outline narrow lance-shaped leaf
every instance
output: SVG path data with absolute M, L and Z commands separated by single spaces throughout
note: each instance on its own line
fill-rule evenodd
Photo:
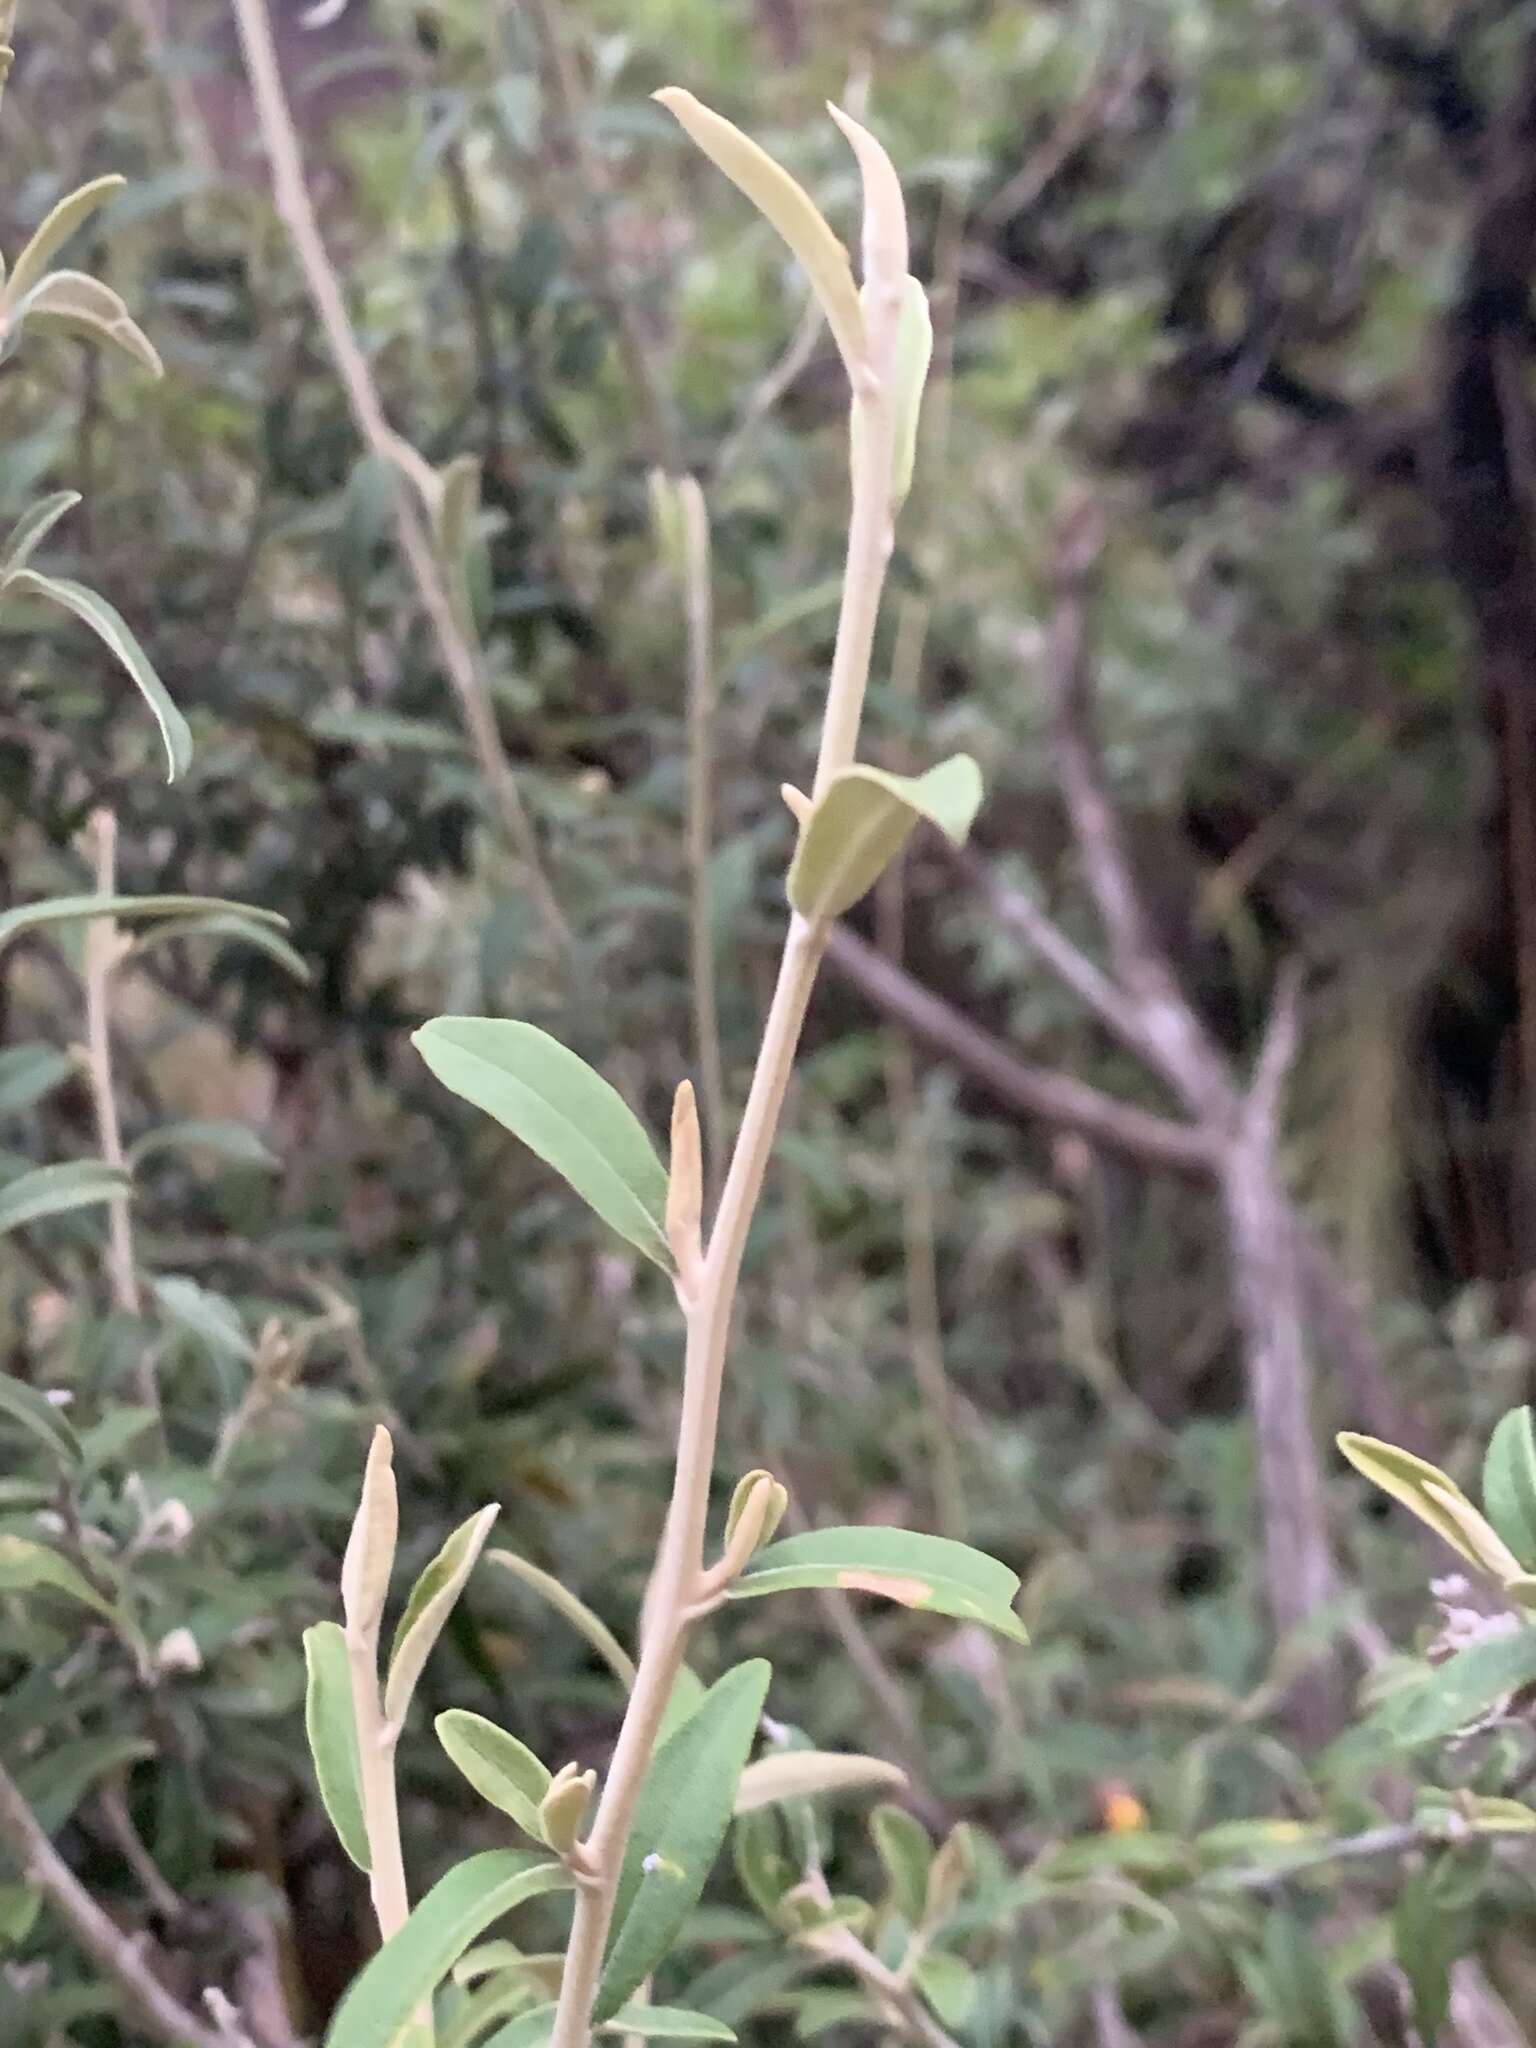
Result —
M 1364 1729 L 1398 1746 L 1411 1748 L 1447 1737 L 1481 1718 L 1504 1697 L 1536 1682 L 1536 1627 L 1522 1626 L 1516 1632 L 1472 1645 L 1449 1658 L 1417 1682 L 1394 1691 L 1370 1715 Z
M 668 1178 L 647 1133 L 619 1094 L 586 1063 L 546 1033 L 522 1022 L 443 1016 L 417 1030 L 412 1040 L 435 1075 L 451 1090 L 495 1118 L 559 1173 L 603 1220 L 666 1271 L 673 1266 L 664 1230 Z
M 364 1872 L 371 1870 L 371 1854 L 364 1815 L 357 1730 L 344 1632 L 336 1623 L 324 1622 L 307 1629 L 303 1637 L 307 1670 L 306 1731 L 322 1802 L 340 1843 L 351 1861 Z
M 126 621 L 103 597 L 70 579 L 44 575 L 31 569 L 19 569 L 5 577 L 3 592 L 27 594 L 64 608 L 90 627 L 132 678 L 158 723 L 168 762 L 168 780 L 172 781 L 189 766 L 193 749 L 190 730 Z
M 0 583 L 25 565 L 32 554 L 66 513 L 81 501 L 80 492 L 64 490 L 52 494 L 29 507 L 13 528 L 0 559 Z
M 279 914 L 226 899 L 174 894 L 160 894 L 140 896 L 83 894 L 52 898 L 18 906 L 0 914 L 0 948 L 26 932 L 59 923 L 76 922 L 98 916 L 110 916 L 118 920 L 194 917 L 209 913 L 238 918 L 243 927 L 284 929 L 288 921 Z
M 439 1715 L 435 1723 L 436 1733 L 449 1758 L 480 1796 L 503 1812 L 534 1840 L 542 1839 L 538 1810 L 550 1788 L 551 1774 L 538 1757 L 512 1735 L 478 1714 L 456 1708 Z
M 139 953 L 170 940 L 183 941 L 205 938 L 233 940 L 263 953 L 299 983 L 307 983 L 313 978 L 309 965 L 275 928 L 286 924 L 286 920 L 244 907 L 236 911 L 215 911 L 170 919 L 138 935 L 133 950 Z
M 851 380 L 857 378 L 865 357 L 864 323 L 848 253 L 805 190 L 754 141 L 683 89 L 670 87 L 653 95 L 679 122 L 694 142 L 770 221 L 801 264 L 826 315 Z
M 326 2036 L 326 2048 L 401 2048 L 409 2038 L 418 2011 L 448 1975 L 456 1961 L 485 1930 L 518 1905 L 545 1892 L 569 1887 L 572 1878 L 561 1864 L 516 1851 L 490 1851 L 468 1858 L 445 1875 L 416 1907 L 405 1924 L 369 1961 L 344 1999 Z
M 845 769 L 832 778 L 803 827 L 786 882 L 791 906 L 808 920 L 819 921 L 842 915 L 870 889 L 919 822 L 936 825 L 954 845 L 964 842 L 982 798 L 981 773 L 972 757 L 958 754 L 914 779 L 863 766 Z
M 923 1920 L 929 1877 L 934 1855 L 932 1840 L 921 1822 L 903 1808 L 892 1805 L 880 1805 L 870 1815 L 871 1835 L 884 1872 L 891 1901 L 902 1918 L 915 1929 Z
M 1536 1568 L 1536 1433 L 1530 1408 L 1523 1405 L 1508 1412 L 1497 1425 L 1490 1440 L 1483 1469 L 1483 1506 L 1488 1519 L 1527 1570 Z
M 487 1562 L 500 1566 L 537 1594 L 577 1630 L 604 1661 L 627 1691 L 633 1685 L 636 1669 L 634 1661 L 599 1616 L 556 1578 L 514 1553 L 502 1548 L 486 1552 Z
M 160 1126 L 139 1139 L 130 1150 L 130 1163 L 135 1166 L 154 1154 L 177 1149 L 207 1151 L 234 1164 L 276 1169 L 280 1163 L 249 1126 L 232 1120 L 195 1118 Z
M 95 1159 L 67 1162 L 29 1170 L 0 1187 L 0 1235 L 52 1215 L 107 1203 L 131 1192 L 132 1182 L 126 1173 Z
M 389 1721 L 398 1725 L 405 1718 L 421 1672 L 471 1572 L 499 1509 L 492 1503 L 459 1525 L 418 1579 L 397 1628 L 384 1693 L 385 1714 Z
M 630 1998 L 668 1950 L 699 1897 L 725 1835 L 767 1691 L 769 1664 L 757 1660 L 734 1667 L 710 1688 L 696 1711 L 657 1751 L 642 1787 L 618 1885 L 605 1965 L 594 2012 L 598 2022 L 610 2018 Z
M 827 110 L 849 144 L 858 163 L 864 196 L 861 250 L 863 281 L 861 300 L 867 340 L 881 324 L 885 310 L 878 303 L 881 294 L 898 294 L 909 271 L 909 244 L 905 202 L 896 170 L 886 150 L 872 132 L 831 102 Z
M 111 1618 L 116 1612 L 111 1602 L 98 1593 L 72 1564 L 44 1545 L 14 1534 L 0 1534 L 0 1593 L 47 1590 L 55 1592 Z
M 78 271 L 58 270 L 43 278 L 24 298 L 9 306 L 5 330 L 12 333 L 28 324 L 116 348 L 157 379 L 163 374 L 163 365 L 154 346 L 132 318 L 120 296 L 101 281 Z
M 723 2022 L 689 2009 L 657 2005 L 627 2004 L 598 2026 L 598 2032 L 610 2035 L 633 2035 L 643 2039 L 665 2039 L 730 2043 L 738 2039 L 733 2030 Z
M 1344 1457 L 1373 1484 L 1408 1508 L 1469 1563 L 1502 1577 L 1508 1574 L 1491 1560 L 1507 1548 L 1451 1479 L 1437 1467 L 1414 1454 L 1380 1440 L 1350 1431 L 1338 1435 L 1337 1444 Z M 1509 1555 L 1508 1571 L 1519 1572 L 1518 1560 Z M 1487 1531 L 1487 1541 L 1480 1540 L 1477 1524 Z
M 5 305 L 12 306 L 42 280 L 53 258 L 76 232 L 111 198 L 125 188 L 126 180 L 118 174 L 108 174 L 92 180 L 58 201 L 40 224 L 14 262 L 3 295 Z
M 746 1765 L 740 1781 L 734 1811 L 738 1817 L 763 1807 L 809 1797 L 869 1790 L 899 1790 L 907 1784 L 903 1770 L 884 1760 L 861 1754 L 804 1750 L 769 1755 Z
M 0 1418 L 8 1416 L 44 1445 L 64 1465 L 78 1465 L 84 1459 L 79 1438 L 60 1410 L 35 1388 L 6 1374 L 0 1374 Z
M 897 339 L 895 383 L 895 429 L 892 492 L 893 509 L 899 509 L 909 494 L 914 471 L 921 406 L 932 356 L 933 326 L 926 291 L 915 277 L 907 276 Z
M 757 1554 L 730 1590 L 730 1598 L 743 1599 L 780 1591 L 830 1587 L 870 1593 L 916 1609 L 936 1612 L 978 1623 L 1019 1643 L 1029 1640 L 1012 1607 L 1020 1583 L 1016 1574 L 997 1561 L 954 1540 L 885 1527 L 815 1530 L 772 1545 Z

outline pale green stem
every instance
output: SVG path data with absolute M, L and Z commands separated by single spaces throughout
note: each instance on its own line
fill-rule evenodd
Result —
M 388 1725 L 382 1712 L 378 1672 L 379 1638 L 377 1624 L 361 1634 L 348 1626 L 346 1642 L 358 1744 L 361 1803 L 370 1856 L 370 1891 L 381 1942 L 386 1942 L 405 1925 L 410 1909 L 403 1858 L 395 1772 L 395 1755 L 399 1730 Z M 429 2048 L 434 2036 L 430 2003 L 416 2013 L 409 2048 Z

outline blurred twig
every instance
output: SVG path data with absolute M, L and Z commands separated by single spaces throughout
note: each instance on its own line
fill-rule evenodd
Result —
M 51 1844 L 15 1782 L 0 1764 L 0 1835 L 79 1945 L 122 1995 L 125 2013 L 166 2048 L 252 2048 L 248 2036 L 207 2027 L 161 1983 L 158 1976 L 159 1948 L 147 1935 L 124 1932 L 94 1900 Z
M 440 486 L 425 458 L 389 424 L 369 364 L 350 322 L 339 280 L 327 253 L 305 177 L 300 146 L 278 64 L 266 0 L 234 0 L 251 93 L 268 158 L 274 204 L 291 241 L 359 433 L 370 451 L 405 476 L 411 492 L 395 491 L 393 512 L 397 541 L 429 624 L 480 771 L 508 842 L 524 867 L 546 931 L 561 950 L 569 944 L 569 931 L 545 873 L 534 828 L 503 745 L 481 661 L 460 623 L 419 506 L 431 506 Z

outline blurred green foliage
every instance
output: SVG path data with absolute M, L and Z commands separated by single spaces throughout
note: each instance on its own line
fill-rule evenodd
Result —
M 1526 1386 L 1529 1345 L 1505 1242 L 1507 976 L 1478 977 L 1489 752 L 1429 496 L 1396 453 L 1416 424 L 1467 217 L 1466 165 L 1344 11 L 1229 0 L 816 7 L 804 0 L 583 0 L 565 11 L 582 135 L 608 190 L 583 184 L 528 10 L 355 1 L 332 30 L 279 10 L 331 243 L 390 415 L 434 464 L 470 448 L 485 463 L 478 605 L 496 708 L 574 943 L 558 954 L 496 829 L 388 537 L 388 485 L 358 444 L 268 199 L 221 7 L 174 0 L 174 33 L 152 54 L 115 7 L 24 8 L 4 118 L 0 244 L 12 252 L 60 194 L 109 169 L 131 183 L 83 239 L 166 360 L 158 386 L 54 340 L 4 365 L 0 525 L 52 488 L 85 493 L 45 561 L 108 596 L 139 633 L 195 733 L 190 774 L 166 788 L 154 728 L 109 659 L 62 617 L 0 618 L 0 895 L 7 905 L 90 887 L 77 835 L 101 803 L 119 814 L 121 887 L 229 896 L 282 913 L 310 979 L 216 931 L 143 950 L 119 973 L 118 1068 L 148 1306 L 137 1324 L 110 1309 L 95 1211 L 0 1239 L 4 1369 L 62 1425 L 0 1402 L 0 1529 L 82 1569 L 109 1611 L 0 1580 L 0 1752 L 91 1889 L 128 1925 L 151 1925 L 196 1991 L 236 1983 L 256 1926 L 271 1928 L 297 2032 L 315 2034 L 369 1944 L 362 1888 L 325 1829 L 302 1749 L 303 1627 L 325 1616 L 370 1423 L 395 1430 L 411 1568 L 481 1499 L 503 1503 L 497 1539 L 556 1571 L 629 1641 L 664 1502 L 679 1368 L 668 1288 L 609 1242 L 533 1160 L 431 1085 L 408 1033 L 436 1010 L 530 1017 L 600 1067 L 658 1132 L 691 1047 L 682 620 L 647 521 L 646 470 L 659 456 L 700 473 L 713 521 L 719 623 L 711 878 L 727 1091 L 739 1101 L 780 929 L 792 822 L 761 794 L 801 775 L 832 630 L 846 455 L 825 337 L 772 405 L 752 407 L 803 317 L 802 282 L 646 97 L 676 79 L 770 144 L 846 227 L 854 179 L 816 108 L 859 92 L 902 170 L 954 354 L 894 575 L 930 615 L 918 698 L 876 677 L 870 723 L 893 768 L 964 748 L 986 771 L 985 856 L 1086 933 L 1035 691 L 1051 516 L 1088 479 L 1112 514 L 1098 631 L 1108 755 L 1142 874 L 1173 952 L 1235 1054 L 1249 1056 L 1276 959 L 1302 955 L 1314 989 L 1288 1137 L 1292 1174 L 1366 1290 L 1397 1382 L 1455 1471 Z M 968 1074 L 924 1055 L 901 1091 L 896 1030 L 828 978 L 748 1264 L 719 1486 L 760 1462 L 786 1479 L 806 1519 L 942 1521 L 914 1346 L 914 1160 L 925 1183 L 966 1536 L 1023 1573 L 1029 1655 L 871 1608 L 844 1654 L 845 1609 L 733 1610 L 715 1633 L 722 1665 L 772 1644 L 777 1712 L 836 1744 L 922 1759 L 915 1804 L 936 1831 L 976 1823 L 975 1874 L 928 1961 L 930 2006 L 976 2048 L 1082 2040 L 1106 1996 L 1145 2043 L 1392 2041 L 1394 1920 L 1422 2019 L 1455 1952 L 1475 1947 L 1530 2026 L 1532 1865 L 1518 1838 L 1331 1860 L 1325 1845 L 1410 1821 L 1424 1785 L 1501 1793 L 1529 1766 L 1524 1719 L 1409 1756 L 1372 1737 L 1307 1756 L 1287 1736 L 1254 1547 L 1252 1450 L 1208 1197 L 1004 1112 Z M 589 1646 L 502 1574 L 478 1574 L 424 1683 L 417 1716 L 468 1705 L 552 1754 L 602 1761 L 617 1698 Z M 912 971 L 1027 1056 L 1158 1107 L 1156 1094 L 931 848 L 909 864 L 904 921 Z M 92 1153 L 74 927 L 0 955 L 0 1173 Z M 658 1990 L 761 2040 L 868 2037 L 843 1985 L 770 1931 L 724 1873 Z M 120 2048 L 134 2037 L 46 1910 L 0 1871 L 0 2031 L 20 2048 Z M 1372 1609 L 1404 1646 L 1436 1634 L 1423 1557 L 1338 1477 L 1336 1532 L 1352 1581 L 1340 1633 Z M 1455 49 L 1476 105 L 1496 103 L 1528 9 L 1405 3 L 1381 12 L 1418 44 Z M 418 1870 L 500 1839 L 426 1738 L 405 1747 L 404 1820 Z M 823 1846 L 840 1892 L 894 1883 L 865 1827 L 840 1813 Z M 613 325 L 619 304 L 655 383 L 649 409 Z M 149 1349 L 164 1412 L 141 1405 L 134 1368 Z

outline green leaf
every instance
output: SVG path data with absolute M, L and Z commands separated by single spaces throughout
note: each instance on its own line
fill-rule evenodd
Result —
M 59 1409 L 34 1388 L 6 1374 L 0 1374 L 0 1415 L 8 1415 L 48 1448 L 65 1465 L 78 1465 L 83 1460 L 83 1450 L 78 1437 Z
M 448 757 L 468 758 L 471 749 L 460 731 L 433 720 L 361 708 L 344 708 L 318 712 L 308 723 L 315 736 L 363 746 L 374 746 Z
M 756 1660 L 736 1666 L 710 1687 L 697 1711 L 657 1750 L 641 1790 L 617 1888 L 613 1920 L 594 2015 L 598 2021 L 610 2018 L 627 2002 L 669 1949 L 700 1895 L 728 1828 L 739 1781 L 753 1742 L 771 1674 L 767 1661 Z
M 417 2013 L 468 1947 L 490 1926 L 517 1906 L 542 1893 L 569 1887 L 572 1881 L 564 1865 L 517 1851 L 493 1851 L 475 1855 L 448 1872 L 416 1907 L 405 1924 L 369 1961 L 344 1999 L 326 2037 L 326 2048 L 401 2048 L 409 2038 Z
M 746 1765 L 738 1789 L 735 1812 L 739 1816 L 761 1807 L 796 1799 L 853 1791 L 901 1789 L 907 1783 L 903 1770 L 884 1760 L 861 1754 L 799 1750 L 771 1754 Z
M 783 1822 L 775 1809 L 763 1807 L 737 1818 L 732 1830 L 732 1854 L 736 1873 L 741 1885 L 766 1920 L 775 1922 L 780 1901 L 800 1875 L 786 1852 Z
M 0 1235 L 41 1218 L 107 1202 L 132 1191 L 128 1174 L 95 1160 L 79 1160 L 28 1170 L 0 1188 Z
M 371 1870 L 371 1853 L 364 1816 L 357 1728 L 344 1630 L 334 1622 L 322 1622 L 305 1631 L 303 1639 L 307 1670 L 306 1731 L 322 1802 L 343 1849 L 358 1869 Z
M 49 274 L 9 308 L 8 331 L 15 331 L 26 325 L 35 325 L 118 349 L 157 379 L 163 374 L 163 365 L 153 345 L 131 317 L 122 298 L 99 280 L 74 270 L 58 270 Z
M 642 1125 L 610 1084 L 551 1036 L 526 1023 L 444 1016 L 417 1030 L 412 1040 L 434 1074 L 451 1090 L 495 1118 L 566 1179 L 596 1213 L 630 1243 L 669 1272 L 673 1264 L 665 1233 L 667 1173 Z
M 932 822 L 956 845 L 964 842 L 983 795 L 980 771 L 970 755 L 951 757 L 919 777 L 903 777 L 865 766 L 853 766 L 834 776 L 804 825 L 788 875 L 787 894 L 793 909 L 816 922 L 842 915 L 870 889 L 920 821 Z
M 45 217 L 17 257 L 0 300 L 7 308 L 15 305 L 44 277 L 54 256 L 107 201 L 125 188 L 126 180 L 118 174 L 108 174 L 92 180 L 58 201 Z
M 24 567 L 31 555 L 65 514 L 82 500 L 80 494 L 72 489 L 53 493 L 29 507 L 18 520 L 0 556 L 0 586 L 14 572 Z
M 454 1531 L 416 1581 L 398 1625 L 391 1652 L 384 1696 L 385 1716 L 395 1724 L 403 1723 L 423 1667 L 462 1591 L 499 1510 L 493 1503 L 471 1516 Z
M 479 2048 L 540 2048 L 551 2037 L 556 2009 L 554 2003 L 545 2003 L 519 2015 L 481 2043 Z
M 111 895 L 77 895 L 53 898 L 18 906 L 0 915 L 0 948 L 29 930 L 106 915 L 122 920 L 169 917 L 210 912 L 237 915 L 241 923 L 286 929 L 287 920 L 278 914 L 224 899 L 168 894 L 139 896 Z
M 1486 1516 L 1526 1569 L 1536 1568 L 1536 1429 L 1530 1407 L 1522 1406 L 1508 1411 L 1494 1430 L 1487 1449 L 1483 1471 L 1483 1505 Z
M 918 1988 L 941 2022 L 948 2028 L 961 2029 L 966 2025 L 975 2001 L 977 1986 L 976 1975 L 962 1959 L 946 1952 L 931 1951 L 918 1962 L 915 1973 Z
M 191 732 L 130 627 L 111 604 L 79 582 L 23 568 L 12 572 L 4 580 L 4 593 L 30 595 L 68 610 L 95 633 L 133 680 L 158 723 L 168 762 L 168 781 L 172 781 L 189 766 L 192 754 Z
M 805 190 L 757 144 L 686 91 L 673 86 L 653 95 L 678 121 L 694 142 L 766 217 L 799 260 L 824 311 L 850 376 L 854 376 L 865 356 L 864 322 L 848 253 Z
M 154 1278 L 151 1289 L 167 1315 L 214 1351 L 251 1363 L 257 1355 L 236 1308 L 223 1296 L 186 1276 L 165 1275 Z
M 731 1590 L 731 1598 L 751 1598 L 774 1592 L 828 1587 L 870 1593 L 912 1607 L 977 1622 L 1017 1642 L 1029 1640 L 1011 1605 L 1019 1589 L 1019 1577 L 994 1559 L 950 1539 L 883 1527 L 816 1530 L 776 1543 L 757 1553 Z
M 450 1710 L 436 1717 L 436 1734 L 450 1759 L 479 1795 L 504 1813 L 536 1841 L 542 1839 L 538 1809 L 550 1786 L 551 1774 L 535 1754 L 512 1735 L 480 1715 L 464 1710 Z
M 901 1918 L 915 1929 L 923 1920 L 930 1872 L 934 1851 L 927 1829 L 906 1809 L 883 1803 L 870 1814 L 870 1831 L 885 1875 L 890 1901 Z
M 480 503 L 481 479 L 479 458 L 471 454 L 462 454 L 452 459 L 439 474 L 439 493 L 431 512 L 434 542 L 451 590 L 454 604 L 462 625 L 473 632 L 474 616 L 466 572 L 467 559 L 475 537 L 475 525 Z
M 1393 1949 L 1411 1992 L 1414 2024 L 1424 2048 L 1435 2048 L 1449 2013 L 1452 1965 L 1465 1950 L 1473 1928 L 1466 1900 L 1445 1897 L 1446 1858 L 1431 1860 L 1406 1875 L 1392 1918 Z
M 75 1071 L 75 1062 L 69 1055 L 42 1041 L 31 1041 L 0 1051 L 0 1114 L 17 1114 L 31 1107 L 51 1092 Z
M 1364 1731 L 1380 1735 L 1398 1746 L 1408 1748 L 1445 1738 L 1479 1719 L 1507 1695 L 1536 1681 L 1536 1627 L 1523 1627 L 1516 1633 L 1472 1645 L 1426 1673 L 1422 1679 L 1391 1694 L 1369 1715 Z
M 921 405 L 932 355 L 933 329 L 927 296 L 919 280 L 909 275 L 906 280 L 898 334 L 895 388 L 895 430 L 893 476 L 893 506 L 898 509 L 909 494 L 914 470 Z
M 633 1685 L 636 1668 L 634 1662 L 602 1620 L 558 1579 L 514 1553 L 501 1547 L 486 1553 L 487 1561 L 500 1566 L 536 1593 L 575 1628 L 606 1663 L 627 1691 Z
M 307 983 L 313 978 L 309 965 L 273 926 L 285 926 L 288 920 L 241 906 L 237 910 L 174 918 L 139 935 L 133 948 L 136 955 L 166 940 L 186 940 L 204 937 L 226 938 L 243 943 L 263 952 L 299 983 Z
M 129 1152 L 130 1164 L 136 1167 L 146 1158 L 169 1149 L 188 1149 L 206 1151 L 232 1163 L 274 1170 L 281 1164 L 247 1125 L 226 1119 L 190 1119 L 162 1126 L 139 1139 Z
M 1335 1439 L 1345 1458 L 1377 1487 L 1406 1506 L 1463 1558 L 1502 1580 L 1519 1572 L 1519 1561 L 1446 1473 L 1411 1452 L 1358 1433 L 1344 1432 Z
M 72 1564 L 45 1546 L 15 1534 L 0 1535 L 0 1593 L 14 1592 L 23 1593 L 41 1589 L 56 1592 L 109 1618 L 117 1613 L 112 1604 L 95 1590 Z
M 0 1949 L 19 1946 L 32 1931 L 41 1908 L 42 1892 L 33 1884 L 0 1884 Z
M 71 1741 L 27 1766 L 17 1775 L 20 1788 L 44 1832 L 53 1835 L 64 1827 L 87 1794 L 102 1778 L 119 1773 L 156 1754 L 155 1744 L 140 1736 L 109 1734 Z
M 738 2038 L 733 2030 L 722 2022 L 688 2009 L 657 2005 L 627 2004 L 597 2027 L 597 2031 L 607 2034 L 631 2034 L 641 2038 L 723 2042 L 733 2042 Z

